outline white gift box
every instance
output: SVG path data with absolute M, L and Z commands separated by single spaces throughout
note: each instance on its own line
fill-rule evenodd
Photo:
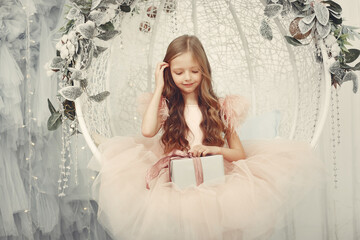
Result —
M 183 158 L 179 159 L 175 159 L 170 162 L 171 181 L 173 182 L 182 189 L 187 187 L 196 185 L 196 179 L 195 172 L 194 163 L 192 158 Z M 213 155 L 211 156 L 200 157 L 203 173 L 203 180 L 204 184 L 208 184 L 208 185 L 220 183 L 224 183 L 224 170 L 223 155 Z

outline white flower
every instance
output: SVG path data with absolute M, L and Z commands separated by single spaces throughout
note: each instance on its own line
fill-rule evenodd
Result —
M 52 71 L 51 68 L 51 62 L 53 61 L 50 61 L 44 64 L 44 68 L 46 71 L 47 76 L 49 77 L 53 75 L 54 73 L 53 69 Z
M 72 44 L 68 45 L 67 46 L 67 47 L 71 56 L 73 56 L 75 53 L 75 46 Z
M 329 34 L 324 40 L 326 46 L 330 48 L 331 47 L 337 42 L 337 40 L 333 35 Z
M 62 41 L 60 40 L 56 45 L 56 50 L 60 51 L 63 45 Z
M 66 46 L 67 45 L 63 45 L 60 51 L 60 54 L 61 58 L 65 59 L 66 58 L 69 56 L 69 51 Z
M 68 39 L 68 35 L 64 34 L 61 39 L 62 42 L 66 43 Z
M 60 57 L 64 59 L 70 57 L 72 57 L 76 52 L 78 48 L 78 41 L 77 36 L 75 31 L 72 31 L 67 34 L 68 35 L 63 35 L 61 39 L 56 45 L 56 48 L 59 52 L 60 50 Z
M 341 48 L 337 45 L 339 44 L 334 44 L 331 48 L 331 52 L 333 57 L 335 57 L 339 55 L 341 51 Z
M 333 57 L 331 58 L 329 58 L 328 61 L 328 65 L 331 66 L 336 62 L 335 58 Z
M 70 43 L 76 44 L 77 43 L 77 39 L 75 31 L 70 31 L 72 32 L 69 32 L 68 36 L 68 40 L 72 42 Z
M 69 48 L 70 50 L 71 45 L 72 46 L 74 45 L 70 42 L 72 41 L 67 41 L 65 44 L 68 50 Z

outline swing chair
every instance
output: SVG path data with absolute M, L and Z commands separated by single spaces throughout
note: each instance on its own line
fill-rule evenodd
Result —
M 218 96 L 233 94 L 243 95 L 251 101 L 250 117 L 258 117 L 275 112 L 279 113 L 280 121 L 274 126 L 277 136 L 291 139 L 308 141 L 315 148 L 325 122 L 328 110 L 331 87 L 331 80 L 326 57 L 320 63 L 316 61 L 316 45 L 309 37 L 309 45 L 298 47 L 292 46 L 286 42 L 285 35 L 289 35 L 288 25 L 295 16 L 278 17 L 269 22 L 272 29 L 273 39 L 270 41 L 261 36 L 259 31 L 264 13 L 265 2 L 251 0 L 231 1 L 181 0 L 139 0 L 132 3 L 132 11 L 113 24 L 121 33 L 108 44 L 108 49 L 93 61 L 88 71 L 88 91 L 90 95 L 103 90 L 110 90 L 110 95 L 105 101 L 98 103 L 90 100 L 83 95 L 76 100 L 77 115 L 82 132 L 94 156 L 99 160 L 100 153 L 92 137 L 94 133 L 105 136 L 140 134 L 141 118 L 137 111 L 137 99 L 143 92 L 152 92 L 155 84 L 154 71 L 156 64 L 162 60 L 169 43 L 178 36 L 185 34 L 195 34 L 203 44 L 212 68 L 214 89 Z M 327 56 L 325 48 L 319 44 L 323 55 Z

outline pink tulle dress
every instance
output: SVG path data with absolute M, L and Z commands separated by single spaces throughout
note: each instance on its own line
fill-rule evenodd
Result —
M 95 199 L 99 205 L 98 218 L 101 223 L 115 239 L 164 240 L 177 240 L 267 239 L 272 233 L 276 223 L 280 221 L 287 211 L 295 206 L 322 176 L 322 164 L 314 155 L 311 147 L 306 143 L 296 142 L 282 139 L 242 141 L 247 157 L 246 159 L 232 162 L 224 161 L 225 175 L 225 182 L 213 185 L 203 184 L 182 189 L 178 188 L 175 184 L 169 181 L 169 173 L 168 168 L 163 169 L 157 177 L 150 182 L 150 190 L 146 189 L 145 176 L 148 170 L 164 155 L 159 136 L 152 138 L 146 138 L 140 137 L 115 137 L 100 145 L 102 156 L 101 168 L 93 186 Z M 228 127 L 235 127 L 245 119 L 249 105 L 244 97 L 230 96 L 220 100 L 223 120 Z M 186 105 L 184 113 L 186 121 L 191 131 L 188 137 L 191 146 L 201 143 L 203 136 L 199 126 L 202 119 L 202 115 L 197 105 Z M 159 108 L 159 113 L 164 121 L 168 116 L 164 100 Z

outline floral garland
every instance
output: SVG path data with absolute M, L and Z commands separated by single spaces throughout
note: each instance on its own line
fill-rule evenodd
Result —
M 47 122 L 48 130 L 56 130 L 62 123 L 64 119 L 75 120 L 76 112 L 74 101 L 83 94 L 87 94 L 88 99 L 97 102 L 103 101 L 110 93 L 107 91 L 101 92 L 95 95 L 89 95 L 87 91 L 88 82 L 87 80 L 86 71 L 90 66 L 93 58 L 98 56 L 107 49 L 97 44 L 102 41 L 108 41 L 120 33 L 115 28 L 113 23 L 116 18 L 120 17 L 131 10 L 130 6 L 133 0 L 71 0 L 68 13 L 65 18 L 69 20 L 66 25 L 60 29 L 63 33 L 62 37 L 56 45 L 57 52 L 55 57 L 49 65 L 49 73 L 58 72 L 62 74 L 60 85 L 61 89 L 59 91 L 60 95 L 65 99 L 62 103 L 63 111 L 56 110 L 50 100 L 48 100 L 49 109 L 51 114 Z M 80 86 L 74 86 L 77 80 Z
M 90 67 L 93 57 L 97 57 L 107 49 L 96 44 L 100 41 L 106 41 L 111 39 L 119 33 L 113 23 L 115 19 L 127 13 L 137 13 L 137 7 L 131 8 L 132 0 L 70 0 L 71 5 L 66 17 L 69 22 L 62 28 L 63 36 L 56 46 L 57 55 L 52 61 L 49 67 L 51 72 L 58 72 L 62 74 L 59 94 L 65 99 L 62 103 L 63 107 L 63 113 L 53 107 L 52 103 L 48 101 L 51 114 L 48 121 L 48 130 L 56 130 L 63 122 L 63 116 L 71 121 L 75 119 L 76 113 L 74 101 L 84 93 L 93 101 L 101 103 L 110 93 L 106 91 L 93 95 L 88 95 L 87 90 L 88 81 L 85 71 Z M 267 0 L 264 12 L 265 18 L 261 23 L 260 32 L 263 37 L 269 40 L 273 38 L 272 31 L 269 21 L 279 16 L 285 16 L 291 13 L 298 16 L 290 23 L 289 30 L 292 36 L 285 36 L 288 43 L 294 46 L 301 46 L 310 44 L 310 42 L 303 42 L 311 35 L 317 47 L 319 41 L 323 41 L 327 49 L 328 56 L 333 59 L 330 69 L 332 84 L 336 87 L 347 81 L 353 81 L 353 92 L 356 93 L 358 88 L 358 79 L 354 71 L 360 71 L 360 62 L 353 66 L 348 65 L 359 57 L 360 49 L 347 49 L 345 45 L 350 45 L 349 40 L 360 39 L 360 34 L 354 30 L 357 28 L 342 25 L 341 6 L 333 1 L 305 0 Z M 139 31 L 149 32 L 152 26 L 144 20 L 139 27 Z M 170 11 L 172 6 L 176 5 L 176 0 L 165 0 L 164 11 Z M 151 18 L 156 18 L 157 8 L 153 6 L 148 8 L 147 15 Z M 79 81 L 80 87 L 74 86 L 74 81 Z M 317 60 L 323 61 L 320 55 Z
M 329 70 L 331 74 L 332 84 L 335 88 L 348 80 L 353 82 L 353 92 L 356 93 L 358 89 L 358 78 L 354 71 L 360 71 L 360 62 L 352 66 L 348 65 L 358 59 L 360 54 L 360 50 L 355 48 L 349 49 L 345 45 L 351 45 L 349 40 L 360 39 L 360 35 L 354 27 L 342 25 L 343 21 L 341 14 L 343 8 L 337 3 L 331 0 L 324 1 L 318 0 L 267 0 L 267 4 L 264 10 L 265 19 L 261 22 L 260 32 L 263 37 L 269 40 L 273 39 L 272 30 L 269 24 L 270 19 L 280 16 L 284 16 L 292 13 L 298 16 L 290 23 L 289 30 L 291 36 L 285 36 L 288 43 L 297 47 L 307 45 L 314 40 L 317 47 L 319 47 L 318 43 L 322 40 L 326 47 L 328 56 L 332 62 Z M 322 56 L 318 56 L 317 60 L 322 62 Z M 310 36 L 311 40 L 304 43 Z

